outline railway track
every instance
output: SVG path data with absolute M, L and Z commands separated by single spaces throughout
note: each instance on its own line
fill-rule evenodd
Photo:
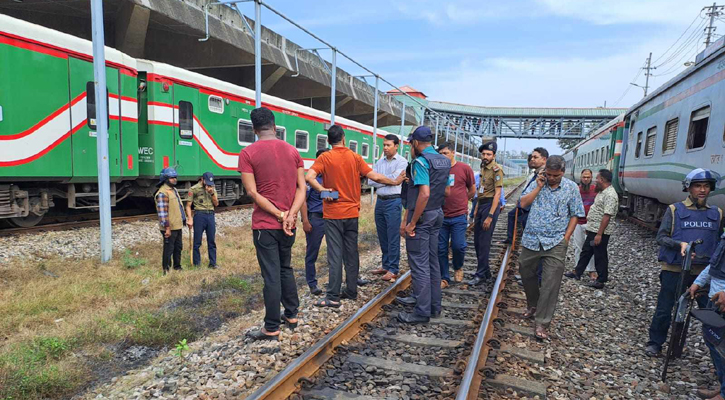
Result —
M 441 318 L 431 319 L 429 324 L 411 326 L 398 323 L 395 317 L 399 311 L 411 311 L 412 307 L 395 302 L 396 297 L 409 295 L 412 291 L 410 270 L 314 345 L 263 386 L 250 395 L 249 399 L 317 398 L 344 399 L 399 398 L 445 398 L 476 399 L 485 380 L 486 362 L 489 352 L 489 339 L 498 320 L 498 310 L 504 287 L 501 280 L 508 276 L 508 267 L 513 261 L 510 247 L 496 243 L 505 239 L 507 222 L 503 212 L 494 233 L 491 261 L 492 270 L 499 268 L 495 283 L 478 287 L 469 287 L 465 283 L 453 284 L 443 291 L 443 313 Z M 465 278 L 470 279 L 475 271 L 476 261 L 472 235 L 469 235 L 464 265 Z M 522 186 L 518 186 L 507 195 L 510 204 L 507 209 L 514 205 Z M 488 302 L 492 292 L 495 300 Z
M 0 237 L 52 231 L 62 231 L 88 227 L 99 227 L 99 221 L 96 214 L 94 214 L 96 218 L 92 218 L 92 214 L 80 214 L 68 218 L 75 218 L 81 220 L 71 220 L 23 228 L 6 228 L 0 229 Z M 148 220 L 156 220 L 158 217 L 156 213 L 150 214 L 122 215 L 111 218 L 113 224 L 134 222 Z M 218 213 L 248 208 L 252 208 L 252 204 L 241 204 L 243 205 L 221 206 L 216 209 Z

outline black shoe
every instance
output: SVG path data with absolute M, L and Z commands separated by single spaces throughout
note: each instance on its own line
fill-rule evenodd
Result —
M 172 269 L 179 271 L 183 270 L 184 269 L 180 266 L 176 267 L 175 267 Z
M 313 295 L 320 295 L 324 292 L 322 290 L 315 286 L 316 287 L 310 287 L 310 293 Z
M 576 273 L 572 272 L 568 272 L 564 274 L 565 277 L 577 280 L 580 280 L 580 276 L 576 275 Z
M 347 292 L 348 291 L 343 290 L 341 293 L 340 297 L 341 301 L 343 299 L 355 300 L 357 299 L 356 295 L 355 297 L 350 296 Z
M 511 240 L 509 239 L 505 239 L 507 240 L 500 241 L 499 243 L 504 245 L 508 245 L 511 244 Z
M 586 285 L 592 288 L 599 289 L 604 289 L 605 286 L 604 283 L 597 281 L 592 281 L 586 284 Z
M 489 278 L 482 278 L 475 276 L 474 277 L 474 278 L 466 282 L 470 286 L 478 286 L 486 283 L 491 279 Z
M 251 331 L 246 333 L 246 337 L 248 337 L 256 341 L 267 340 L 278 341 L 279 339 L 279 335 L 270 335 L 266 334 L 260 329 L 258 330 Z
M 397 316 L 397 320 L 404 323 L 414 324 L 427 323 L 430 321 L 430 318 L 416 315 L 415 313 L 399 312 Z
M 221 268 L 217 265 L 209 265 L 208 268 L 211 269 L 216 269 Z
M 370 281 L 365 279 L 359 278 L 358 277 L 357 284 L 359 286 L 364 286 L 370 283 Z
M 163 271 L 163 276 L 165 276 L 169 271 L 169 269 L 168 268 L 164 268 Z
M 653 344 L 652 345 L 648 345 L 645 350 L 645 354 L 650 357 L 656 357 L 660 356 L 661 349 L 657 346 L 657 345 Z
M 409 297 L 396 297 L 396 302 L 403 305 L 413 305 L 413 307 L 416 303 L 417 302 L 415 298 L 411 296 L 407 296 Z
M 442 314 L 442 312 L 440 311 L 432 313 L 432 314 L 430 318 L 432 319 L 436 319 L 441 318 Z

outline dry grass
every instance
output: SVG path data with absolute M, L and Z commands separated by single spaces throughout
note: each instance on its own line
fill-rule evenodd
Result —
M 109 356 L 103 349 L 105 345 L 118 343 L 157 346 L 172 346 L 180 339 L 194 340 L 205 328 L 199 325 L 199 318 L 238 314 L 254 306 L 262 287 L 250 226 L 220 230 L 217 236 L 218 262 L 222 269 L 190 268 L 187 237 L 182 258 L 183 273 L 173 271 L 165 278 L 161 272 L 161 243 L 145 243 L 116 255 L 110 263 L 101 266 L 96 259 L 72 260 L 53 258 L 37 263 L 30 263 L 18 260 L 0 272 L 3 284 L 0 288 L 0 399 L 66 397 L 87 383 L 92 376 L 87 370 L 88 360 L 74 356 L 79 353 L 95 355 L 92 363 Z M 299 228 L 293 251 L 293 265 L 299 277 L 304 275 L 305 234 Z M 375 231 L 373 211 L 368 198 L 361 211 L 360 226 L 361 237 Z M 205 300 L 193 306 L 193 316 L 184 304 L 203 292 L 220 293 L 210 301 Z M 326 247 L 323 240 L 318 266 L 325 265 Z M 205 244 L 202 250 L 202 266 L 207 263 Z M 371 244 L 361 241 L 361 251 Z M 166 307 L 182 300 L 180 307 Z

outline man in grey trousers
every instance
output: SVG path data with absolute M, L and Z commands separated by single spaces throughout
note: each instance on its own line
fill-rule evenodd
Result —
M 415 129 L 408 139 L 416 157 L 412 164 L 410 182 L 407 186 L 405 219 L 401 226 L 401 235 L 405 237 L 409 265 L 411 270 L 415 303 L 414 313 L 400 312 L 397 317 L 400 322 L 413 324 L 429 322 L 430 318 L 441 316 L 441 274 L 438 253 L 439 232 L 443 222 L 443 205 L 451 164 L 448 158 L 436 152 L 431 145 L 433 138 L 430 128 L 422 126 Z

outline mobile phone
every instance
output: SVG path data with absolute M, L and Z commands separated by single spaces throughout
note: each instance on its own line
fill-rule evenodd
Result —
M 591 241 L 589 242 L 591 243 L 589 243 L 591 247 L 596 247 L 595 241 L 593 240 Z
M 337 191 L 324 191 L 320 193 L 320 197 L 323 199 L 328 199 L 326 198 L 334 199 L 338 199 L 339 197 L 339 192 Z

